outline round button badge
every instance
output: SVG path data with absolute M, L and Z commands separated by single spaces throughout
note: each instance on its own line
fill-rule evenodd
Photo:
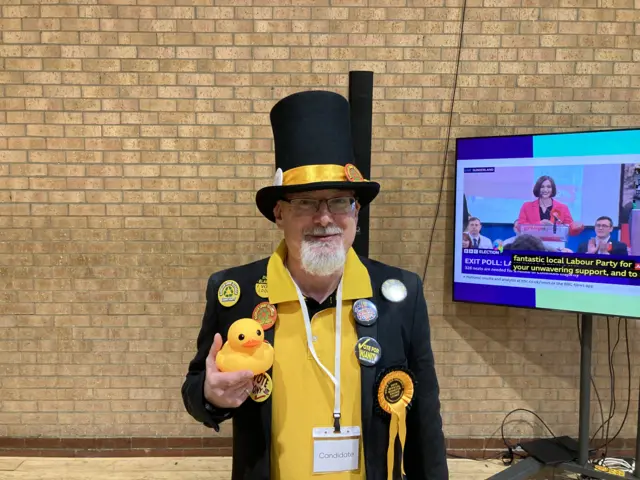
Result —
M 381 290 L 384 297 L 388 300 L 392 302 L 400 302 L 404 300 L 407 295 L 407 291 L 406 287 L 400 280 L 394 279 L 387 279 L 382 285 Z
M 249 395 L 253 401 L 260 403 L 268 399 L 271 394 L 273 386 L 272 380 L 270 376 L 267 372 L 265 372 L 254 377 L 253 382 L 253 386 L 251 391 Z
M 277 318 L 277 311 L 274 305 L 273 305 L 268 302 L 260 302 L 254 309 L 252 314 L 252 318 L 262 325 L 263 330 L 267 330 L 272 327 L 275 323 Z
M 377 364 L 382 355 L 382 351 L 378 342 L 373 337 L 361 337 L 356 344 L 355 351 L 359 363 L 366 366 L 373 366 Z
M 365 326 L 369 326 L 375 323 L 378 317 L 378 311 L 376 305 L 371 301 L 367 299 L 358 299 L 353 305 L 353 312 L 355 320 L 361 325 Z
M 240 289 L 239 285 L 236 281 L 232 280 L 227 280 L 220 285 L 218 292 L 218 299 L 221 305 L 226 307 L 230 307 L 236 304 L 240 296 Z

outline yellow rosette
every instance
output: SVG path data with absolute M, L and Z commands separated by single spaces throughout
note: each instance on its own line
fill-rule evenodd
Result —
M 395 367 L 383 371 L 380 375 L 380 379 L 377 383 L 376 388 L 378 411 L 385 412 L 391 416 L 389 431 L 389 442 L 387 456 L 387 476 L 388 480 L 392 480 L 394 467 L 395 439 L 399 436 L 401 447 L 401 470 L 404 478 L 405 475 L 403 454 L 406 436 L 406 416 L 407 408 L 409 408 L 414 394 L 414 382 L 412 376 L 409 371 L 401 367 Z

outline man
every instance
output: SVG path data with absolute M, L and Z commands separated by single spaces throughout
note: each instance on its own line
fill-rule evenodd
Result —
M 480 220 L 476 217 L 471 217 L 468 222 L 467 231 L 470 235 L 472 244 L 470 248 L 491 249 L 493 248 L 492 240 L 487 237 L 480 234 L 482 227 Z
M 233 480 L 304 480 L 322 474 L 323 480 L 375 480 L 400 479 L 403 468 L 410 480 L 448 480 L 448 473 L 437 382 L 430 340 L 430 328 L 421 279 L 415 274 L 358 256 L 351 247 L 355 237 L 359 210 L 378 196 L 379 184 L 363 179 L 353 164 L 348 101 L 334 92 L 313 91 L 293 94 L 279 101 L 270 112 L 275 144 L 276 175 L 273 184 L 258 191 L 256 201 L 259 211 L 282 230 L 285 238 L 271 257 L 213 274 L 208 280 L 205 310 L 195 357 L 191 362 L 182 390 L 185 407 L 194 419 L 218 431 L 220 423 L 233 417 Z M 230 324 L 240 318 L 252 317 L 256 311 L 270 314 L 253 316 L 263 322 L 265 338 L 275 349 L 274 367 L 252 381 L 252 372 L 219 372 L 214 359 L 226 339 Z
M 467 229 L 469 218 L 472 216 L 469 214 L 467 201 L 466 199 L 466 195 L 463 194 L 463 231 L 466 231 Z
M 628 256 L 628 248 L 626 244 L 617 240 L 611 239 L 611 234 L 613 230 L 613 222 L 611 218 L 607 216 L 601 216 L 596 220 L 594 228 L 596 236 L 591 238 L 586 242 L 581 243 L 577 249 L 577 253 L 601 254 L 606 254 Z
M 508 245 L 512 243 L 517 239 L 519 231 L 519 225 L 517 219 L 514 222 L 513 226 L 513 230 L 515 234 L 515 235 L 512 236 L 503 241 L 502 244 L 504 246 Z

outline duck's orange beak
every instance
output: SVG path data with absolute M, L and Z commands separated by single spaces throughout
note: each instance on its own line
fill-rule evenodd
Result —
M 263 342 L 256 340 L 250 339 L 252 340 L 247 340 L 247 341 L 243 343 L 243 347 L 249 347 L 249 348 L 258 346 L 262 344 Z

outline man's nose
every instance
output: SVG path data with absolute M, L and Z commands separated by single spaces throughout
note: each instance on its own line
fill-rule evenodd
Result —
M 323 226 L 326 226 L 332 222 L 331 212 L 329 210 L 326 202 L 321 202 L 317 211 L 314 217 L 315 222 Z

